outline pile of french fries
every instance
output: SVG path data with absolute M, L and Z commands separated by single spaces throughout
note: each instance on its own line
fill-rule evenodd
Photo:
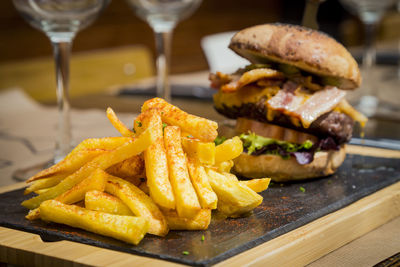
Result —
M 134 126 L 132 130 L 121 122 L 111 108 L 107 108 L 107 116 L 115 128 L 121 133 L 121 137 L 96 138 L 84 140 L 61 162 L 37 174 L 29 179 L 30 186 L 25 189 L 26 194 L 33 192 L 37 195 L 21 203 L 30 210 L 26 218 L 30 220 L 40 219 L 79 228 L 137 245 L 147 233 L 159 236 L 165 236 L 169 230 L 206 230 L 211 222 L 211 210 L 216 210 L 228 217 L 236 217 L 249 213 L 262 202 L 262 197 L 257 193 L 266 189 L 270 182 L 269 178 L 240 181 L 230 171 L 233 165 L 232 159 L 240 155 L 243 148 L 241 141 L 237 136 L 217 146 L 213 143 L 217 135 L 218 123 L 189 114 L 159 98 L 154 98 L 145 102 L 142 107 L 142 112 L 134 121 Z

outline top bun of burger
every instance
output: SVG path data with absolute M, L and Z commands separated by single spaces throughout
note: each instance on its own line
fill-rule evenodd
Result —
M 232 37 L 229 48 L 250 61 L 251 65 L 242 68 L 231 74 L 220 73 L 210 74 L 211 87 L 220 90 L 214 96 L 214 104 L 217 111 L 229 118 L 236 119 L 235 134 L 241 137 L 245 150 L 235 161 L 234 171 L 240 175 L 251 178 L 268 176 L 277 181 L 285 181 L 318 177 L 333 174 L 342 163 L 345 157 L 345 144 L 351 139 L 354 121 L 364 125 L 367 119 L 353 108 L 345 99 L 346 90 L 356 89 L 361 83 L 360 73 L 357 63 L 348 51 L 339 43 L 324 33 L 298 26 L 281 24 L 265 24 L 244 29 Z
M 253 63 L 262 63 L 273 62 L 291 65 L 319 76 L 332 77 L 335 82 L 332 85 L 348 90 L 358 88 L 361 82 L 360 72 L 357 63 L 345 47 L 329 36 L 321 32 L 295 25 L 279 24 L 265 24 L 251 27 L 238 32 L 232 39 L 229 47 L 238 54 Z

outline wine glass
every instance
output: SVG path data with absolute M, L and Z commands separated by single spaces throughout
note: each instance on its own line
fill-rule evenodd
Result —
M 157 81 L 156 85 L 157 91 L 157 96 L 163 98 L 167 101 L 171 101 L 171 91 L 168 77 L 169 73 L 171 49 L 172 32 L 179 21 L 188 17 L 198 8 L 201 3 L 201 0 L 126 0 L 134 10 L 137 16 L 146 21 L 151 27 L 155 33 L 155 37 L 157 56 L 156 60 L 157 72 Z
M 47 165 L 56 163 L 60 161 L 71 151 L 72 143 L 71 129 L 69 112 L 70 108 L 69 99 L 69 65 L 70 53 L 73 39 L 78 31 L 90 25 L 98 16 L 111 0 L 13 0 L 14 5 L 23 18 L 33 27 L 42 31 L 48 36 L 52 44 L 55 62 L 56 80 L 56 90 L 58 109 L 59 114 L 57 135 L 54 156 L 53 160 Z M 24 180 L 44 165 L 36 168 L 31 168 L 17 171 L 14 175 L 14 179 L 19 180 Z
M 373 90 L 374 84 L 373 71 L 376 61 L 375 39 L 377 27 L 387 9 L 394 5 L 395 0 L 340 0 L 343 6 L 351 12 L 359 17 L 364 25 L 365 31 L 364 51 L 362 63 L 363 77 L 363 87 L 365 94 L 360 99 L 358 107 L 359 110 L 369 117 L 373 116 L 377 111 L 379 102 L 375 90 Z

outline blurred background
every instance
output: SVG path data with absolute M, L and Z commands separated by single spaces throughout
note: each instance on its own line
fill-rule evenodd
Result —
M 118 83 L 129 83 L 155 74 L 154 57 L 155 49 L 153 32 L 147 24 L 134 15 L 126 1 L 114 0 L 100 17 L 89 27 L 78 34 L 74 41 L 72 52 L 71 75 L 71 98 L 93 92 Z M 201 39 L 208 35 L 222 32 L 239 30 L 252 25 L 273 22 L 282 22 L 300 24 L 306 1 L 274 0 L 217 0 L 204 0 L 198 10 L 191 16 L 178 24 L 174 32 L 172 48 L 172 60 L 171 73 L 176 74 L 208 70 L 208 65 L 200 44 Z M 54 77 L 51 46 L 46 36 L 26 23 L 17 12 L 11 1 L 0 1 L 0 89 L 19 86 L 27 90 L 30 95 L 44 103 L 55 101 Z M 348 13 L 337 0 L 327 0 L 319 6 L 318 21 L 321 30 L 328 33 L 347 47 L 361 47 L 364 37 L 362 24 L 358 18 Z M 378 48 L 389 56 L 385 60 L 395 64 L 400 34 L 400 15 L 394 7 L 386 13 L 378 31 Z M 76 82 L 77 78 L 94 80 L 93 88 L 82 89 Z M 109 49 L 102 60 L 92 58 L 91 54 L 105 49 Z M 27 81 L 32 85 L 26 88 L 26 84 L 18 84 L 21 75 L 32 75 Z M 96 59 L 96 69 L 89 73 L 85 64 L 93 64 Z M 361 50 L 353 49 L 355 56 L 359 58 Z M 41 86 L 33 85 L 40 80 Z M 378 56 L 378 63 L 383 58 Z M 100 72 L 102 77 L 98 77 Z

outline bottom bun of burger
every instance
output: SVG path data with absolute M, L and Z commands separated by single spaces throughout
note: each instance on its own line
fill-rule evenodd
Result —
M 239 175 L 250 178 L 257 178 L 270 177 L 274 181 L 280 182 L 297 180 L 320 177 L 326 176 L 334 173 L 343 162 L 346 156 L 345 148 L 343 145 L 339 150 L 321 151 L 314 154 L 314 159 L 310 164 L 300 165 L 294 158 L 286 159 L 276 155 L 269 155 L 269 154 L 254 156 L 243 153 L 238 157 L 234 159 L 234 171 Z

